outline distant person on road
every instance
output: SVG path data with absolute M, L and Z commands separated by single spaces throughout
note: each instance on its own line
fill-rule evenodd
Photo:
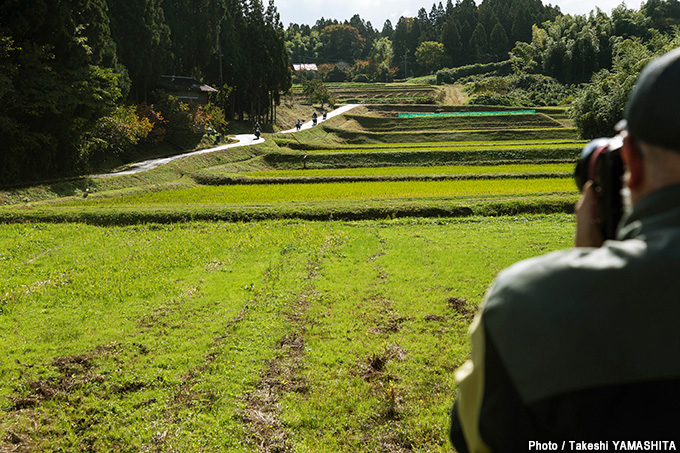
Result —
M 648 449 L 656 451 L 680 449 L 680 290 L 674 285 L 680 275 L 680 47 L 651 62 L 641 74 L 627 104 L 623 120 L 618 126 L 621 142 L 620 152 L 625 166 L 626 212 L 618 227 L 616 240 L 603 241 L 593 207 L 601 191 L 590 182 L 585 184 L 578 204 L 575 248 L 523 261 L 501 272 L 487 294 L 483 307 L 471 325 L 471 359 L 457 371 L 458 393 L 452 412 L 450 437 L 458 452 L 566 450 L 570 451 L 590 449 L 594 443 L 600 449 L 618 450 L 613 441 L 652 441 Z
M 317 122 L 317 115 L 315 111 L 312 116 L 312 120 L 313 126 L 316 126 Z
M 259 122 L 256 122 L 254 127 L 255 139 L 258 140 L 259 140 L 261 133 L 260 126 Z
M 295 124 L 297 131 L 300 131 L 301 127 L 301 121 L 298 117 L 298 119 L 296 119 L 296 123 Z
M 325 109 L 323 109 L 323 120 L 325 121 L 327 118 L 327 110 Z

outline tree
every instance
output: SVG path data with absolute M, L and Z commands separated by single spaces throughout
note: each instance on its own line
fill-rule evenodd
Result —
M 444 46 L 450 62 L 454 66 L 458 66 L 462 65 L 465 59 L 465 53 L 458 28 L 454 19 L 448 19 L 443 26 L 441 40 Z
M 172 63 L 169 68 L 173 73 L 201 77 L 203 69 L 208 66 L 218 49 L 218 39 L 220 27 L 225 14 L 226 8 L 224 0 L 174 0 L 161 3 L 166 21 L 170 29 L 172 38 L 171 46 L 172 50 Z M 263 9 L 260 0 L 252 0 L 250 7 L 256 14 Z
M 390 19 L 386 20 L 383 26 L 381 33 L 381 37 L 386 38 L 391 38 L 394 32 L 394 29 L 392 24 L 390 20 L 388 20 Z
M 481 23 L 478 23 L 470 39 L 469 44 L 471 51 L 475 58 L 475 62 L 487 62 L 489 54 L 489 49 L 487 35 L 486 31 L 484 27 Z
M 393 45 L 394 57 L 398 62 L 403 75 L 407 77 L 407 69 L 408 59 L 414 55 L 419 43 L 419 29 L 418 22 L 413 18 L 409 18 L 401 17 L 399 20 L 395 29 L 392 41 Z
M 106 16 L 104 3 L 75 0 L 61 2 L 6 0 L 0 6 L 0 106 L 0 140 L 5 150 L 0 156 L 0 183 L 5 184 L 21 181 L 51 178 L 73 174 L 82 168 L 83 161 L 80 146 L 83 135 L 92 128 L 98 119 L 112 110 L 121 93 L 118 83 L 121 75 L 116 73 L 111 52 L 111 39 L 104 24 L 86 23 L 82 21 Z
M 303 94 L 309 98 L 309 100 L 312 104 L 316 103 L 320 103 L 323 108 L 324 104 L 333 102 L 331 95 L 329 91 L 325 86 L 321 80 L 317 79 L 312 80 L 303 82 Z
M 352 62 L 361 56 L 366 41 L 355 27 L 348 25 L 338 25 L 325 26 L 321 31 L 321 39 L 324 45 L 323 50 L 326 61 L 335 62 L 342 60 Z
M 640 11 L 644 17 L 649 18 L 650 26 L 663 32 L 671 32 L 673 26 L 680 25 L 680 1 L 676 0 L 649 0 L 642 5 Z
M 427 41 L 420 44 L 420 45 L 416 51 L 415 56 L 418 63 L 426 72 L 430 74 L 444 66 L 445 58 L 446 53 L 443 44 L 431 41 Z
M 489 38 L 490 44 L 489 48 L 491 53 L 496 61 L 505 60 L 508 50 L 509 43 L 507 35 L 502 25 L 498 21 L 492 30 Z
M 680 45 L 680 34 L 672 38 L 665 37 L 660 39 L 656 49 L 652 50 L 638 40 L 629 39 L 622 41 L 616 45 L 612 70 L 604 69 L 595 74 L 591 80 L 574 100 L 569 112 L 583 138 L 593 138 L 601 136 L 609 136 L 613 134 L 615 124 L 622 118 L 626 102 L 642 69 L 654 58 Z
M 381 71 L 388 71 L 392 66 L 394 57 L 394 53 L 391 40 L 388 38 L 381 38 L 374 42 L 370 55 L 370 58 L 374 59 L 375 63 Z
M 131 82 L 131 97 L 138 102 L 146 101 L 148 94 L 170 63 L 170 30 L 166 23 L 160 0 L 108 0 L 109 14 L 111 22 L 111 33 L 116 45 L 119 59 L 128 71 Z

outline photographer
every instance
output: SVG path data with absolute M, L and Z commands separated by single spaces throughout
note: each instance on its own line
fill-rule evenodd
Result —
M 501 272 L 488 294 L 483 307 L 471 326 L 472 358 L 457 371 L 458 395 L 452 413 L 450 438 L 458 452 L 606 449 L 616 451 L 614 441 L 674 441 L 674 449 L 680 448 L 680 310 L 680 290 L 673 284 L 680 276 L 680 48 L 653 61 L 642 72 L 625 108 L 625 121 L 617 125 L 624 176 L 626 213 L 618 228 L 616 239 L 603 241 L 598 205 L 608 187 L 585 183 L 577 207 L 576 248 L 523 261 Z M 669 444 L 638 444 L 656 450 L 668 449 Z

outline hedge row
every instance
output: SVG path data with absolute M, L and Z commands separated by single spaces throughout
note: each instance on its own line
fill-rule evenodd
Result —
M 437 72 L 437 85 L 456 83 L 461 78 L 473 75 L 486 74 L 497 76 L 502 76 L 509 75 L 512 71 L 512 65 L 509 59 L 505 61 L 496 63 L 476 64 L 453 68 L 442 69 Z
M 540 140 L 578 140 L 576 129 L 563 127 L 559 128 L 511 129 L 501 129 L 454 131 L 395 132 L 390 133 L 349 130 L 327 126 L 326 129 L 349 144 L 407 143 L 454 142 L 458 141 L 465 142 L 484 141 L 488 142 L 513 140 L 517 141 Z

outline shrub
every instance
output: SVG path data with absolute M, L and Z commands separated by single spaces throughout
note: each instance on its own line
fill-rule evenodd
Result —
M 137 115 L 141 118 L 147 119 L 152 124 L 152 129 L 146 138 L 146 141 L 153 143 L 158 143 L 162 141 L 168 133 L 164 125 L 164 119 L 160 112 L 156 111 L 153 104 L 142 103 L 137 106 Z
M 87 142 L 84 147 L 94 157 L 101 153 L 112 156 L 123 156 L 127 153 L 141 140 L 147 137 L 153 128 L 151 122 L 145 117 L 140 118 L 137 114 L 135 106 L 118 106 L 110 116 L 103 117 L 99 119 Z
M 348 76 L 347 72 L 337 65 L 333 64 L 321 64 L 318 69 L 323 81 L 328 82 L 343 82 L 347 80 Z
M 478 64 L 469 65 L 455 68 L 442 69 L 436 72 L 438 85 L 456 83 L 460 78 L 472 75 L 483 74 L 496 75 L 501 76 L 510 74 L 512 67 L 510 60 L 496 63 Z

